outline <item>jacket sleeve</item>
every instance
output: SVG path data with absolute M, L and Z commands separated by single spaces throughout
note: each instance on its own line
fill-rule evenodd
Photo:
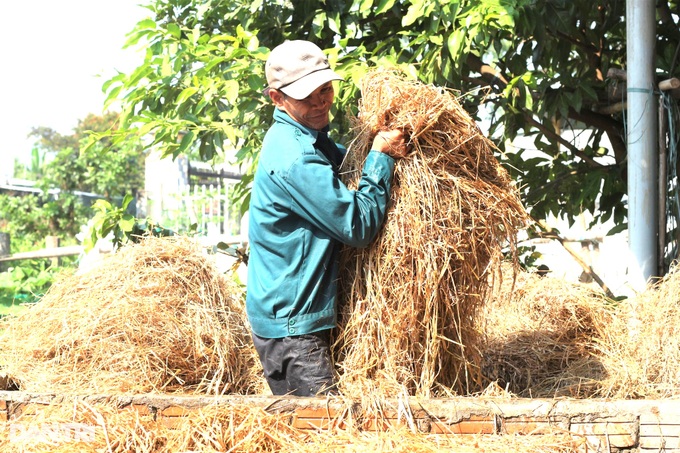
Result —
M 330 163 L 317 154 L 303 154 L 288 170 L 283 176 L 291 199 L 291 209 L 299 215 L 335 239 L 345 244 L 356 247 L 365 247 L 375 238 L 384 220 L 390 196 L 391 183 L 395 162 L 392 157 L 377 151 L 370 151 L 366 158 L 357 190 L 349 190 L 334 173 Z

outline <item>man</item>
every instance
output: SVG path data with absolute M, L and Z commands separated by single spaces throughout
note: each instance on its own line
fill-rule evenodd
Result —
M 250 254 L 248 266 L 247 314 L 253 331 L 253 340 L 261 361 L 267 381 L 274 395 L 310 396 L 329 393 L 333 389 L 334 375 L 329 342 L 330 330 L 337 325 L 336 301 L 339 251 L 342 244 L 365 248 L 378 233 L 386 212 L 395 160 L 405 154 L 406 146 L 402 131 L 378 132 L 365 162 L 361 180 L 356 191 L 350 191 L 340 179 L 337 171 L 345 153 L 328 136 L 329 114 L 334 97 L 333 81 L 343 79 L 331 70 L 323 51 L 310 41 L 287 41 L 273 49 L 265 65 L 268 86 L 265 91 L 275 105 L 274 122 L 265 137 L 252 189 L 249 216 L 249 234 Z

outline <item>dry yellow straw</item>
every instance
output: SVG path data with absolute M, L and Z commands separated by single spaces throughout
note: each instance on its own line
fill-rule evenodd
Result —
M 503 453 L 510 451 L 529 451 L 535 453 L 562 453 L 583 451 L 585 440 L 559 429 L 548 430 L 536 435 L 434 435 L 415 432 L 405 426 L 397 426 L 374 432 L 334 428 L 327 430 L 298 429 L 290 425 L 290 415 L 266 413 L 262 408 L 242 405 L 228 406 L 210 406 L 193 411 L 189 416 L 175 418 L 169 427 L 167 420 L 157 419 L 152 415 L 142 415 L 133 410 L 121 409 L 111 404 L 97 404 L 79 401 L 71 405 L 50 405 L 31 417 L 23 417 L 9 422 L 0 432 L 0 448 L 4 453 L 63 452 L 123 452 L 156 453 L 196 452 L 209 453 L 225 452 L 240 453 L 321 453 L 381 451 L 398 452 L 424 452 L 433 453 L 441 451 Z
M 598 337 L 594 338 L 597 356 L 606 372 L 599 391 L 600 396 L 616 398 L 637 398 L 660 399 L 680 396 L 680 269 L 676 263 L 666 276 L 657 282 L 648 286 L 647 290 L 635 297 L 620 303 L 617 314 Z
M 341 326 L 335 352 L 342 374 L 342 388 L 349 393 L 364 394 L 377 387 L 392 395 L 406 388 L 410 393 L 425 396 L 454 393 L 465 394 L 482 390 L 484 384 L 479 369 L 474 318 L 488 291 L 489 278 L 498 267 L 503 249 L 514 250 L 516 233 L 528 220 L 515 187 L 493 155 L 494 147 L 460 105 L 451 91 L 410 80 L 393 71 L 375 70 L 367 74 L 363 81 L 359 116 L 355 124 L 356 138 L 343 167 L 344 177 L 350 187 L 355 186 L 375 131 L 398 128 L 410 133 L 413 147 L 411 155 L 397 163 L 393 186 L 392 201 L 383 230 L 367 250 L 346 250 L 341 278 Z
M 215 264 L 206 257 L 197 243 L 187 238 L 152 238 L 127 246 L 88 272 L 66 277 L 55 283 L 41 301 L 18 318 L 5 319 L 1 339 L 0 366 L 18 385 L 21 390 L 41 392 L 94 393 L 198 392 L 215 394 L 251 392 L 256 383 L 253 377 L 256 361 L 245 319 L 242 290 L 217 270 Z
M 485 339 L 482 347 L 484 375 L 512 393 L 522 397 L 538 397 L 542 398 L 565 397 L 585 398 L 598 396 L 606 370 L 596 349 L 599 341 L 611 333 L 611 327 L 622 313 L 599 289 L 582 283 L 568 281 L 550 276 L 542 277 L 535 273 L 519 272 L 514 282 L 504 282 L 497 295 L 489 300 L 480 313 L 480 325 Z
M 609 300 L 599 288 L 548 276 L 543 277 L 523 272 L 518 273 L 514 291 L 507 284 L 486 304 L 480 314 L 480 325 L 485 339 L 480 347 L 484 375 L 512 393 L 522 397 L 552 397 L 646 399 L 677 398 L 680 394 L 680 279 L 680 270 L 674 266 L 666 276 L 635 297 L 619 301 Z

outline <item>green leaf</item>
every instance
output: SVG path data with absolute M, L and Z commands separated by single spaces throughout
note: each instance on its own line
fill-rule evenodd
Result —
M 118 224 L 118 225 L 123 232 L 128 232 L 132 230 L 136 222 L 135 217 L 129 214 L 124 214 Z
M 396 0 L 380 0 L 374 12 L 375 15 L 379 15 L 391 9 L 394 5 Z
M 342 35 L 342 30 L 340 29 L 341 23 L 341 21 L 338 13 L 334 13 L 328 16 L 328 25 L 331 30 L 332 31 L 336 34 L 338 35 Z
M 144 64 L 135 70 L 127 81 L 125 86 L 133 87 L 139 84 L 142 79 L 148 76 L 153 73 L 153 69 L 148 64 Z
M 402 27 L 408 27 L 412 25 L 415 21 L 423 15 L 424 6 L 425 0 L 414 0 L 409 7 L 406 15 L 402 19 Z
M 360 0 L 359 8 L 359 12 L 362 13 L 366 13 L 370 11 L 373 5 L 373 0 Z
M 198 87 L 195 87 L 191 86 L 193 87 L 188 87 L 183 90 L 178 96 L 176 100 L 176 104 L 180 104 L 186 101 L 187 100 L 196 93 L 199 91 Z
M 124 198 L 121 204 L 121 210 L 126 210 L 128 207 L 130 203 L 134 198 L 129 194 L 125 194 Z
M 170 35 L 178 39 L 181 37 L 181 30 L 179 26 L 174 23 L 170 23 L 167 25 L 167 29 Z
M 582 100 L 581 93 L 580 91 L 576 91 L 572 93 L 568 96 L 568 97 L 571 102 L 571 106 L 575 111 L 580 112 L 582 107 Z
M 596 92 L 591 85 L 585 83 L 579 85 L 579 88 L 584 91 L 591 100 L 596 101 L 598 100 L 598 96 Z
M 235 104 L 238 99 L 239 95 L 239 86 L 238 81 L 232 80 L 225 81 L 223 92 L 224 96 L 230 104 Z
M 186 153 L 190 148 L 194 142 L 195 138 L 195 132 L 190 130 L 183 135 L 178 151 L 178 153 Z
M 438 46 L 441 46 L 443 43 L 443 37 L 440 35 L 431 35 L 429 38 L 430 41 L 434 44 Z
M 105 211 L 111 208 L 111 203 L 106 200 L 102 199 L 98 199 L 94 202 L 93 207 L 94 209 L 102 211 Z

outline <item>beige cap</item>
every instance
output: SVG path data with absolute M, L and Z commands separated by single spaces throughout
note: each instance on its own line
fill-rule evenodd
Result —
M 300 100 L 305 98 L 321 85 L 333 80 L 344 80 L 337 74 L 331 70 L 327 57 L 319 47 L 309 41 L 299 40 L 293 40 L 284 42 L 273 49 L 265 65 L 265 70 L 268 86 L 264 91 L 266 95 L 270 89 L 278 89 L 294 99 Z

